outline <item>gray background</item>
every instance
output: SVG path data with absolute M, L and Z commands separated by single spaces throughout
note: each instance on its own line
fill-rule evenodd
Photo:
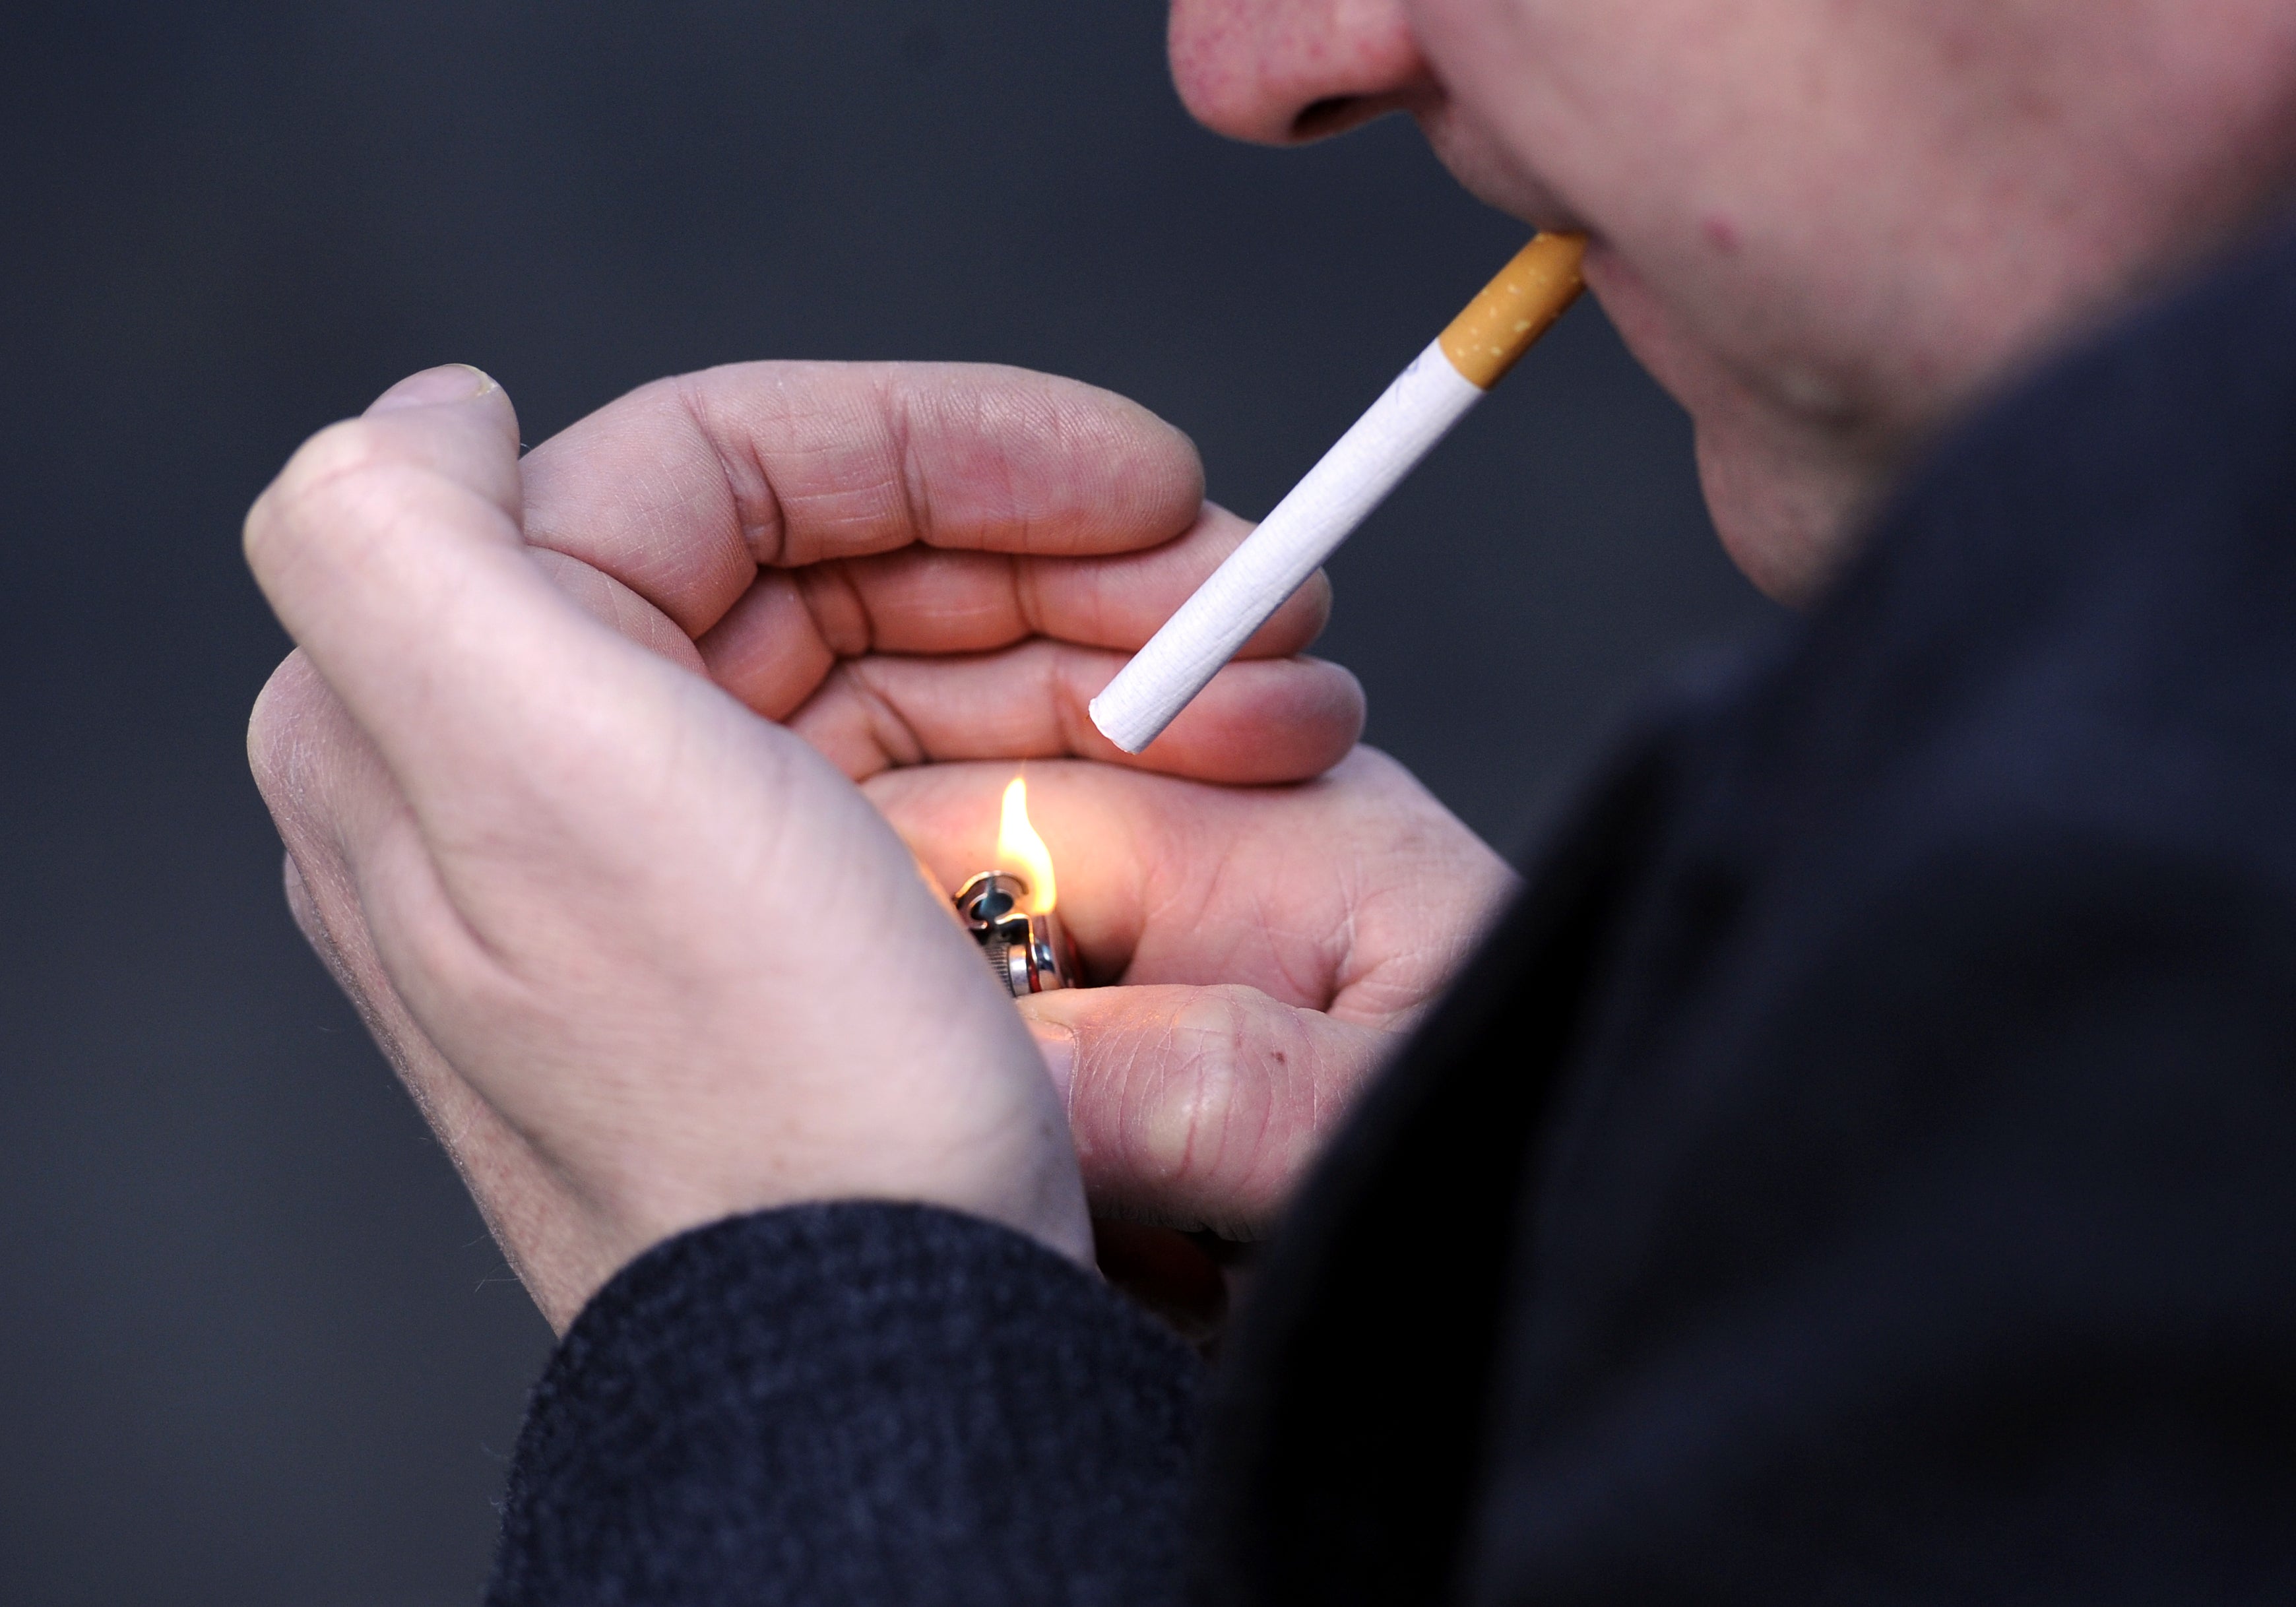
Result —
M 237 559 L 240 513 L 300 438 L 418 365 L 467 359 L 505 381 L 536 440 L 640 381 L 693 365 L 763 356 L 994 359 L 1072 373 L 1136 396 L 1195 435 L 1220 501 L 1260 513 L 1522 237 L 1456 192 L 1400 122 L 1298 153 L 1234 148 L 1190 126 L 1168 86 L 1154 0 L 964 6 L 925 0 L 153 4 L 95 3 L 10 10 L 0 28 L 0 1601 L 428 1604 L 476 1597 L 504 1456 L 548 1338 L 357 1024 L 295 938 L 278 896 L 277 849 L 240 753 L 245 708 L 283 646 Z M 1697 502 L 1682 418 L 1633 368 L 1591 305 L 1578 311 L 1342 555 L 1328 651 L 1368 684 L 1373 734 L 1495 841 L 1518 847 L 1636 683 L 1681 644 L 1745 630 L 1766 611 L 1718 555 Z

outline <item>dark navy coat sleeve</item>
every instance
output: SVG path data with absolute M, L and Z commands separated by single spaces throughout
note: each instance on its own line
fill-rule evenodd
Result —
M 1104 1603 L 1146 1607 L 1176 1597 L 1186 1463 L 1201 1366 L 1194 1353 L 1088 1273 L 1016 1233 L 959 1215 L 909 1204 L 846 1203 L 779 1209 L 701 1227 L 655 1249 L 615 1276 L 578 1316 L 534 1393 L 513 1461 L 490 1601 L 496 1607 L 775 1603 Z

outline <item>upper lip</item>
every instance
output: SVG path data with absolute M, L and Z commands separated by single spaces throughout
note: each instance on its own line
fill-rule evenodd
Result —
M 1450 102 L 1439 99 L 1410 108 L 1431 149 L 1462 186 L 1488 204 L 1546 232 L 1593 234 L 1584 219 L 1576 216 L 1542 181 L 1504 160 L 1490 142 L 1478 139 L 1460 121 Z

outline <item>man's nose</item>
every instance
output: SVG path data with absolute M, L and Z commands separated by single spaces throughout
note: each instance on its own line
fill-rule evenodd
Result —
M 1402 0 L 1173 0 L 1168 31 L 1169 55 L 1176 83 L 1188 111 L 1206 127 L 1234 138 L 1272 144 L 1296 143 L 1341 131 L 1392 110 L 1414 110 L 1435 100 L 1440 92 L 1413 37 Z

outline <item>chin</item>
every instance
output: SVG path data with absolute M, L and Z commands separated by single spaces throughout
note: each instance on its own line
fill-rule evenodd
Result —
M 1788 607 L 1807 607 L 1819 597 L 1852 548 L 1864 527 L 1864 499 L 1850 487 L 1781 446 L 1770 433 L 1726 420 L 1694 420 L 1695 454 L 1703 497 L 1721 544 L 1733 562 L 1764 595 Z
M 1767 597 L 1791 606 L 1805 605 L 1824 588 L 1857 521 L 1862 476 L 1822 430 L 1775 406 L 1741 380 L 1701 343 L 1686 335 L 1630 263 L 1598 239 L 1587 255 L 1586 281 L 1633 357 L 1691 416 L 1698 471 L 1710 516 L 1731 560 Z

